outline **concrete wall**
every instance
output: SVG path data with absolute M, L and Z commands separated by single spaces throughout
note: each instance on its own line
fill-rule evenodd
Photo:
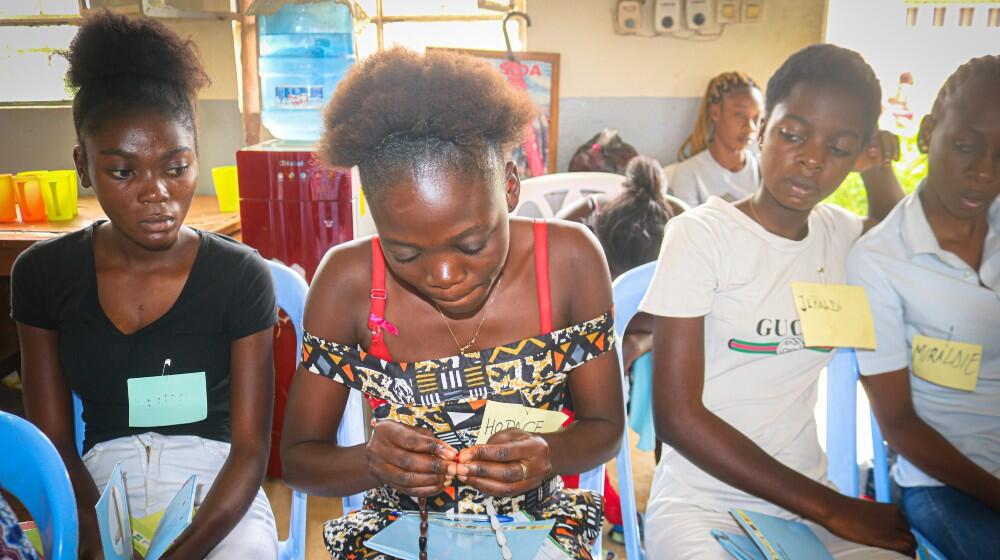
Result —
M 719 72 L 735 69 L 746 71 L 763 83 L 788 55 L 805 46 L 822 40 L 826 2 L 822 0 L 766 0 L 762 22 L 730 25 L 717 40 L 699 42 L 664 36 L 648 37 L 616 35 L 613 26 L 613 0 L 528 0 L 528 12 L 533 22 L 527 33 L 527 50 L 561 53 L 559 169 L 564 171 L 575 149 L 603 127 L 617 128 L 625 140 L 633 144 L 642 153 L 658 158 L 665 164 L 674 160 L 674 153 L 689 132 L 702 95 L 709 79 Z M 643 8 L 643 34 L 652 34 L 653 2 L 646 2 Z
M 14 172 L 35 169 L 73 169 L 72 151 L 76 143 L 70 107 L 41 108 L 0 108 L 0 130 L 4 131 L 0 136 L 0 172 Z M 198 194 L 214 194 L 210 171 L 212 167 L 235 164 L 235 152 L 242 144 L 242 126 L 240 114 L 235 100 L 222 100 L 204 99 L 199 101 L 199 160 L 200 172 Z M 91 192 L 82 188 L 81 194 L 87 196 Z M 13 135 L 6 131 L 17 131 Z
M 213 20 L 163 21 L 184 37 L 193 37 L 200 51 L 203 62 L 213 83 L 201 93 L 199 100 L 199 161 L 201 171 L 198 190 L 199 194 L 213 194 L 210 168 L 235 163 L 235 151 L 242 145 L 242 124 L 238 106 L 237 69 L 232 27 L 230 22 Z M 75 142 L 71 108 L 64 107 L 14 108 L 0 108 L 0 172 L 14 172 L 32 169 L 69 169 L 73 168 L 72 153 Z M 90 191 L 82 190 L 81 194 L 88 195 Z
M 822 39 L 826 0 L 767 0 L 761 23 L 730 25 L 718 40 L 697 42 L 668 37 L 619 36 L 613 32 L 613 0 L 528 0 L 528 10 L 533 22 L 527 33 L 528 50 L 561 53 L 560 114 L 558 168 L 564 171 L 574 150 L 603 127 L 615 128 L 642 153 L 658 158 L 664 164 L 674 161 L 674 153 L 690 130 L 705 85 L 713 75 L 732 68 L 747 71 L 762 83 L 791 52 Z M 201 180 L 198 192 L 211 193 L 210 167 L 234 163 L 234 151 L 241 145 L 241 125 L 239 116 L 236 59 L 232 30 L 230 22 L 164 20 L 170 27 L 195 40 L 214 84 L 201 94 L 200 111 Z M 64 168 L 69 166 L 74 139 L 69 108 L 0 108 L 0 172 L 39 168 Z M 651 33 L 653 2 L 645 2 L 644 33 Z

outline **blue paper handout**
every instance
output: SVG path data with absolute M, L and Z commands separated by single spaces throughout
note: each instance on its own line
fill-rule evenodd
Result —
M 450 519 L 446 516 L 434 516 L 429 521 L 427 545 L 428 560 L 465 560 L 472 558 L 479 560 L 504 560 L 493 531 L 486 516 L 463 516 Z M 368 548 L 405 560 L 418 560 L 419 516 L 412 513 L 405 513 L 365 543 Z M 554 520 L 523 521 L 505 521 L 501 525 L 514 559 L 533 558 L 544 543 L 554 524 Z
M 756 512 L 738 509 L 729 509 L 730 513 L 747 535 L 743 535 L 713 530 L 712 534 L 723 548 L 738 560 L 833 560 L 832 556 L 812 531 L 804 524 L 799 521 L 781 518 Z

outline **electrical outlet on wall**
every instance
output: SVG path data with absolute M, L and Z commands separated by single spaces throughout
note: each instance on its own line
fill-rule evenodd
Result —
M 717 22 L 721 24 L 738 23 L 740 20 L 740 0 L 718 0 L 717 18 Z
M 656 0 L 654 7 L 654 28 L 657 33 L 674 33 L 684 29 L 682 8 L 683 0 Z
M 686 0 L 685 5 L 685 19 L 687 28 L 691 30 L 701 31 L 715 27 L 715 11 L 712 9 L 714 5 L 713 0 Z
M 764 0 L 742 0 L 742 21 L 745 23 L 756 23 L 762 20 Z
M 616 6 L 616 31 L 621 34 L 638 34 L 641 24 L 641 8 L 642 2 L 639 0 L 618 0 Z

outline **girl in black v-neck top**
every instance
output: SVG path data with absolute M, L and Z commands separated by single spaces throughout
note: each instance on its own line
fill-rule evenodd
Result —
M 17 258 L 12 273 L 12 311 L 20 338 L 27 417 L 45 432 L 62 456 L 74 487 L 80 523 L 80 558 L 102 556 L 94 505 L 117 463 L 122 466 L 131 516 L 137 519 L 163 510 L 190 475 L 197 474 L 194 520 L 170 546 L 163 558 L 277 558 L 277 539 L 272 512 L 260 486 L 268 458 L 273 390 L 270 332 L 276 319 L 274 295 L 268 268 L 256 252 L 224 237 L 183 227 L 197 184 L 198 166 L 194 105 L 198 89 L 209 82 L 193 46 L 154 20 L 116 15 L 103 11 L 85 20 L 70 48 L 68 82 L 77 89 L 72 112 L 79 142 L 73 153 L 82 186 L 92 188 L 108 220 L 56 239 L 37 244 Z M 82 399 L 86 455 L 77 456 L 72 401 L 74 391 Z M 187 408 L 163 406 L 182 393 Z M 164 383 L 185 383 L 183 390 L 158 387 Z

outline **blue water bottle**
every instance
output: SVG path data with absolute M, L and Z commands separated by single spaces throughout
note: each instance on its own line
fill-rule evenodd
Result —
M 275 138 L 291 140 L 315 141 L 319 139 L 322 126 L 322 112 L 340 80 L 355 62 L 352 34 L 353 22 L 349 6 L 330 1 L 303 3 L 286 3 L 272 15 L 258 16 L 259 44 L 259 70 L 262 92 L 262 122 Z

